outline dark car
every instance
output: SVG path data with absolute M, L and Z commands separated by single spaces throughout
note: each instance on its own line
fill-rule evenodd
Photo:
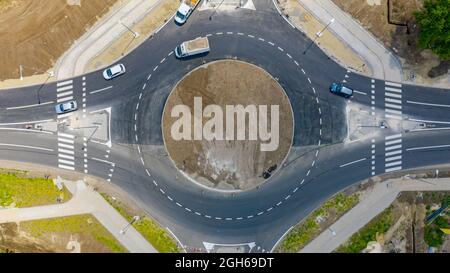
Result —
M 346 98 L 349 98 L 353 96 L 353 94 L 354 90 L 350 88 L 343 85 L 344 84 L 333 83 L 330 87 L 330 92 L 332 92 L 334 94 L 342 96 Z

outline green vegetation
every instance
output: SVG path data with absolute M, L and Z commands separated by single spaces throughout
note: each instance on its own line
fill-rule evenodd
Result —
M 292 253 L 297 252 L 301 249 L 314 238 L 322 232 L 321 226 L 315 221 L 319 217 L 326 219 L 331 218 L 338 219 L 344 214 L 352 208 L 359 202 L 359 198 L 357 194 L 354 194 L 347 196 L 341 192 L 327 201 L 319 208 L 309 215 L 305 220 L 295 227 L 291 231 L 277 248 L 277 252 L 290 252 Z
M 425 226 L 424 233 L 424 239 L 427 244 L 432 247 L 439 247 L 443 244 L 444 240 L 445 234 L 440 228 L 447 228 L 449 227 L 448 220 L 441 216 L 439 216 L 430 224 Z
M 123 253 L 127 251 L 113 236 L 109 231 L 104 228 L 92 215 L 76 215 L 76 216 L 30 221 L 20 223 L 20 228 L 33 236 L 38 238 L 45 235 L 55 233 L 63 233 L 78 234 L 93 238 L 99 243 L 113 252 Z
M 71 199 L 71 195 L 64 186 L 63 191 L 59 191 L 57 187 L 54 184 L 52 180 L 43 178 L 30 178 L 26 177 L 26 172 L 12 171 L 7 172 L 6 170 L 0 169 L 0 207 L 14 206 L 19 208 L 24 207 L 39 206 L 53 204 L 57 203 L 58 197 L 62 201 Z
M 387 232 L 394 222 L 393 215 L 393 207 L 391 206 L 385 210 L 370 222 L 366 226 L 356 233 L 349 239 L 347 243 L 337 249 L 336 252 L 345 253 L 359 253 L 366 248 L 368 243 L 372 241 L 376 241 L 377 235 L 382 234 Z
M 450 60 L 450 0 L 426 0 L 424 4 L 424 9 L 414 14 L 420 27 L 419 46 L 426 49 L 430 49 L 439 56 L 442 61 Z
M 143 237 L 161 253 L 178 253 L 179 249 L 177 244 L 172 237 L 153 220 L 146 216 L 143 216 L 138 222 L 133 223 L 133 227 L 139 232 L 141 233 Z M 126 219 L 131 222 L 133 218 L 132 214 L 126 206 L 120 202 L 103 193 L 102 192 L 102 196 Z

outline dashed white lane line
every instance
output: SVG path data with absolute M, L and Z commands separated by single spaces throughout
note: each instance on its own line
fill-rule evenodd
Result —
M 239 217 L 235 218 L 227 217 L 228 218 L 210 216 L 205 214 L 204 217 L 211 219 L 222 220 L 224 219 L 230 221 L 234 219 L 237 220 L 241 220 L 245 217 Z M 195 212 L 191 209 L 187 207 L 183 207 L 179 202 L 174 202 L 180 207 L 185 208 L 186 211 L 193 212 L 197 215 L 203 215 L 199 212 Z M 293 61 L 296 66 L 301 66 L 297 61 L 293 59 L 292 55 L 286 53 L 286 56 Z M 316 96 L 316 101 L 318 105 L 318 110 L 321 117 L 322 113 L 320 105 L 320 100 Z M 160 192 L 164 195 L 171 201 L 173 201 L 173 198 L 168 196 L 163 189 L 159 188 Z M 316 160 L 312 161 L 311 168 L 314 167 L 320 150 L 316 150 Z M 271 207 L 263 211 L 258 213 L 257 215 L 261 215 L 265 212 L 271 211 L 275 207 Z M 145 162 L 141 154 L 140 158 L 141 162 L 145 167 Z M 311 169 L 309 169 L 305 176 L 308 176 L 311 174 Z M 278 47 L 278 51 L 284 52 L 284 48 Z M 287 200 L 292 196 L 290 194 L 283 198 Z M 299 187 L 297 187 L 291 192 L 294 193 L 298 191 Z M 301 71 L 306 77 L 306 72 L 302 67 Z M 255 215 L 248 215 L 247 218 L 248 219 L 255 217 Z M 151 176 L 150 172 L 146 168 L 147 176 Z M 271 42 L 266 42 L 270 45 L 275 46 L 275 43 Z M 153 182 L 157 188 L 158 186 L 157 181 L 153 180 Z M 300 185 L 304 185 L 305 179 L 302 179 Z M 265 42 L 264 38 L 258 38 L 259 41 Z M 135 121 L 137 121 L 138 114 L 135 112 Z M 320 119 L 320 125 L 323 126 L 322 116 Z M 318 147 L 322 146 L 321 145 L 321 138 L 318 142 Z M 248 34 L 247 36 L 251 38 L 255 38 L 255 36 Z M 147 79 L 148 82 L 153 75 L 150 74 Z M 136 112 L 139 108 L 139 102 L 138 102 L 136 106 Z M 311 78 L 307 78 L 309 83 L 312 84 Z M 215 35 L 222 35 L 224 32 L 219 32 Z M 142 92 L 139 97 L 139 101 L 143 98 L 142 97 Z M 281 201 L 275 206 L 279 206 L 283 203 Z M 135 133 L 136 142 L 138 142 L 138 137 Z M 154 71 L 158 70 L 158 66 L 154 67 Z M 316 94 L 314 87 L 312 87 L 313 93 Z M 245 33 L 239 33 L 237 34 L 243 36 Z M 213 34 L 208 34 L 207 37 L 213 36 Z M 145 83 L 142 89 L 145 89 L 146 85 Z M 227 34 L 234 34 L 231 32 L 227 32 Z M 137 127 L 137 123 L 135 126 Z M 322 132 L 322 130 L 319 131 Z

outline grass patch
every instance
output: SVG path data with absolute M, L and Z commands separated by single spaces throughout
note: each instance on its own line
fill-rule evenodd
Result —
M 14 171 L 7 172 L 3 169 L 0 169 L 0 207 L 5 207 L 12 206 L 20 208 L 56 204 L 59 197 L 61 201 L 68 201 L 71 197 L 70 192 L 64 187 L 61 192 L 54 184 L 52 180 L 44 178 L 30 178 L 26 177 L 26 172 Z
M 153 220 L 146 216 L 143 216 L 139 221 L 133 224 L 133 226 L 150 244 L 154 246 L 157 251 L 161 253 L 176 253 L 180 252 L 177 244 L 171 236 Z M 133 220 L 133 215 L 127 207 L 119 201 L 115 200 L 108 195 L 103 193 L 101 194 L 109 204 L 115 208 L 121 215 L 129 221 Z
M 352 208 L 359 202 L 359 198 L 358 194 L 346 195 L 342 193 L 339 193 L 324 203 L 321 207 L 317 209 L 298 225 L 292 229 L 278 247 L 277 246 L 276 252 L 289 253 L 293 253 L 297 252 L 301 249 L 314 238 L 322 232 L 322 228 L 316 221 L 317 217 L 321 217 L 325 220 L 328 218 L 333 217 L 333 219 L 338 219 L 344 214 Z
M 364 227 L 359 231 L 352 236 L 346 243 L 338 248 L 335 252 L 344 253 L 359 253 L 366 248 L 368 243 L 372 241 L 376 241 L 377 235 L 382 234 L 387 232 L 394 222 L 393 213 L 393 207 L 391 206 L 385 210 L 371 221 Z
M 25 231 L 37 238 L 54 233 L 69 233 L 73 235 L 78 234 L 93 238 L 97 242 L 113 252 L 119 253 L 128 252 L 113 236 L 108 230 L 99 223 L 97 219 L 91 215 L 76 215 L 76 216 L 30 221 L 20 223 L 20 229 Z

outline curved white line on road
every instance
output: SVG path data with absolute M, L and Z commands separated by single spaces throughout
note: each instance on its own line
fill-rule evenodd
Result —
M 16 125 L 31 124 L 42 123 L 54 121 L 53 119 L 49 119 L 47 120 L 31 121 L 24 122 L 8 123 L 0 123 L 0 126 L 5 126 Z
M 429 106 L 442 107 L 450 108 L 450 105 L 440 104 L 427 103 L 421 102 L 411 101 L 407 101 L 407 103 L 421 105 Z
M 13 144 L 0 143 L 0 146 L 12 147 L 21 148 L 32 149 L 46 151 L 51 152 L 55 151 L 52 149 L 44 148 L 40 147 L 32 146 L 23 145 Z
M 12 110 L 23 109 L 36 107 L 46 105 L 55 103 L 53 102 L 55 101 L 51 101 L 47 102 L 38 104 L 27 105 L 23 106 L 11 107 L 5 109 L 7 110 Z
M 446 148 L 450 148 L 450 145 L 438 145 L 436 146 L 428 146 L 412 148 L 406 149 L 406 151 L 413 151 L 422 150 L 433 149 Z

